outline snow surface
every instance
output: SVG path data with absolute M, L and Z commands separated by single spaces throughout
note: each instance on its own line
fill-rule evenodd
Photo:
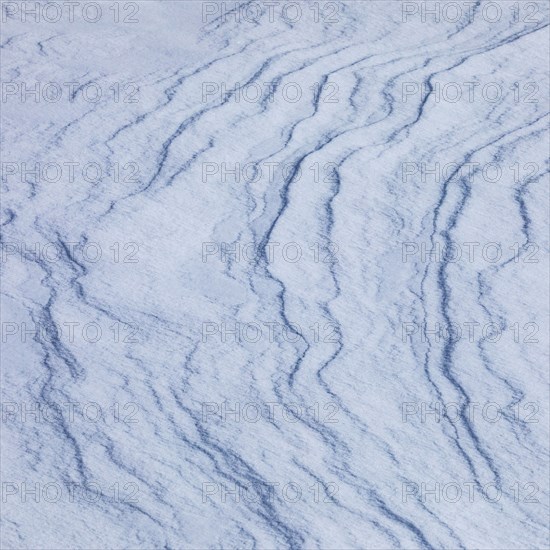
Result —
M 536 549 L 549 548 L 548 237 L 548 2 L 457 2 L 462 14 L 456 19 L 450 2 L 350 1 L 336 2 L 239 2 L 164 1 L 102 2 L 99 21 L 79 3 L 72 18 L 64 7 L 60 21 L 40 3 L 39 16 L 21 14 L 35 3 L 3 2 L 1 51 L 2 91 L 2 548 L 81 549 L 364 549 L 415 548 Z

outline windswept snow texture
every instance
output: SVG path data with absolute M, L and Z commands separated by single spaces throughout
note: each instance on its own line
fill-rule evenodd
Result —
M 543 549 L 549 547 L 549 429 L 548 2 L 404 2 L 387 0 L 330 2 L 208 2 L 155 0 L 117 3 L 7 2 L 2 3 L 2 549 Z

